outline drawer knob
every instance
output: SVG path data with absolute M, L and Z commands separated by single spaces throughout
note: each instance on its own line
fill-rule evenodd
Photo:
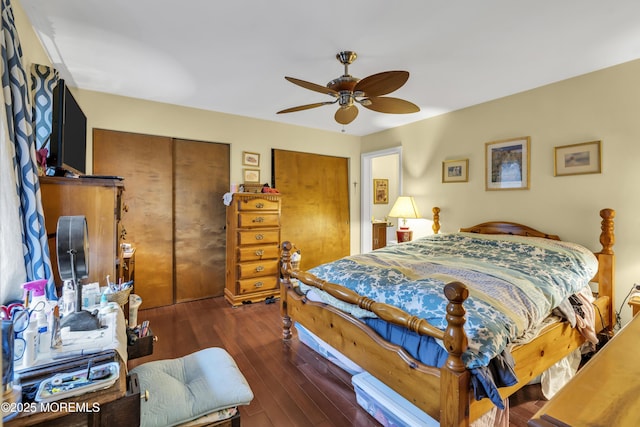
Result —
M 263 286 L 263 282 L 259 281 L 261 282 L 257 282 L 253 285 L 257 288 L 259 288 Z
M 256 250 L 255 253 L 256 256 L 260 256 L 260 257 L 264 255 L 264 251 L 262 250 Z
M 264 208 L 264 203 L 259 202 L 255 204 L 255 207 L 259 209 Z
M 260 272 L 264 270 L 264 266 L 260 265 L 261 266 L 257 266 L 255 269 L 256 272 Z
M 264 217 L 257 217 L 253 219 L 253 222 L 260 223 L 264 222 Z
M 262 240 L 264 239 L 264 235 L 262 234 L 256 234 L 255 237 L 256 240 Z

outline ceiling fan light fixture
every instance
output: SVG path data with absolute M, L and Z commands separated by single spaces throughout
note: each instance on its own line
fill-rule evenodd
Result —
M 341 91 L 340 94 L 339 101 L 339 105 L 344 108 L 345 107 L 349 107 L 353 105 L 354 101 L 354 99 L 351 92 L 349 91 Z
M 324 93 L 336 98 L 334 102 L 323 102 L 299 106 L 279 111 L 278 114 L 304 110 L 338 102 L 340 107 L 334 117 L 337 122 L 344 125 L 348 124 L 356 118 L 358 111 L 354 104 L 358 103 L 373 111 L 392 114 L 405 114 L 419 111 L 419 107 L 407 101 L 401 99 L 381 96 L 399 89 L 409 79 L 409 71 L 390 71 L 374 74 L 362 79 L 355 78 L 349 74 L 348 67 L 357 57 L 357 53 L 350 51 L 342 51 L 335 56 L 344 66 L 344 75 L 332 80 L 324 86 L 290 77 L 284 77 L 290 82 L 307 89 L 317 92 Z

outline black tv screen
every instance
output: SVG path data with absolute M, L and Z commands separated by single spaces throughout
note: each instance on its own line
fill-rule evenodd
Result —
M 66 85 L 64 80 L 60 79 L 53 92 L 52 127 L 47 165 L 56 170 L 56 175 L 63 174 L 68 171 L 81 175 L 86 172 L 86 134 L 87 122 L 86 117 Z

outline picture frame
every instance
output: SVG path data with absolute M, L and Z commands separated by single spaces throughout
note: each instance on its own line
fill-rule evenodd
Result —
M 373 204 L 388 204 L 389 202 L 388 197 L 389 199 L 389 190 L 388 179 L 373 179 Z
M 516 190 L 529 189 L 530 183 L 530 136 L 521 137 L 490 142 L 485 143 L 485 182 L 487 191 L 498 190 Z
M 260 183 L 260 170 L 256 169 L 243 169 L 243 177 L 244 183 Z
M 456 160 L 446 160 L 442 162 L 442 183 L 468 182 L 468 169 L 469 159 L 458 159 Z
M 242 165 L 245 166 L 257 167 L 260 166 L 260 155 L 259 153 L 244 151 L 242 153 Z
M 602 157 L 601 146 L 601 140 L 582 143 L 554 147 L 554 176 L 564 176 L 586 174 L 601 173 L 601 161 Z

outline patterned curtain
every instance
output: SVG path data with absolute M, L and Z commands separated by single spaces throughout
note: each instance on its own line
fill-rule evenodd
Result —
M 57 70 L 49 66 L 38 64 L 32 64 L 31 71 L 31 91 L 33 95 L 33 118 L 36 150 L 46 149 L 49 153 L 49 141 L 52 130 L 53 96 L 53 91 L 59 80 L 59 76 Z M 42 165 L 43 169 L 46 169 L 46 165 Z M 43 158 L 47 158 L 45 153 Z
M 27 75 L 22 62 L 22 52 L 10 0 L 2 0 L 2 25 L 1 44 L 2 90 L 6 111 L 6 133 L 14 151 L 11 167 L 15 176 L 15 186 L 11 189 L 6 189 L 3 181 L 3 190 L 16 192 L 19 198 L 18 221 L 14 226 L 22 232 L 21 251 L 13 249 L 22 256 L 27 281 L 48 278 L 47 298 L 56 299 L 43 213 L 37 169 L 35 139 L 33 129 L 32 112 L 28 89 Z M 10 293 L 15 294 L 16 288 L 21 297 L 20 283 L 3 283 L 3 294 Z M 16 256 L 3 250 L 3 256 Z

